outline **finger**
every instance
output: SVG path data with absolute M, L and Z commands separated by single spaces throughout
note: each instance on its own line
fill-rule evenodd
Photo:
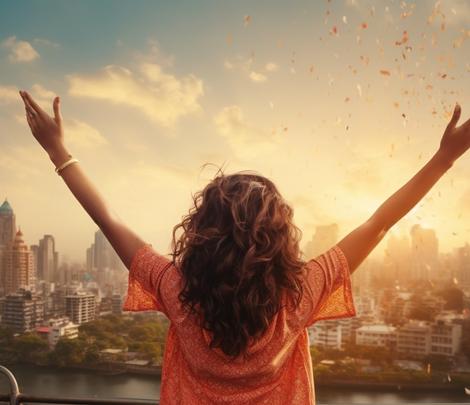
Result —
M 454 109 L 453 115 L 447 127 L 447 129 L 454 129 L 460 117 L 461 113 L 461 108 L 459 104 L 456 104 L 455 108 Z
M 37 124 L 33 117 L 29 114 L 26 114 L 27 121 L 33 133 L 33 135 L 37 128 Z
M 24 91 L 23 92 L 23 93 L 30 106 L 35 110 L 37 114 L 41 115 L 42 114 L 46 114 L 46 112 L 36 103 L 28 92 Z
M 61 121 L 62 119 L 60 108 L 60 99 L 59 97 L 55 97 L 53 104 L 53 106 L 54 116 L 57 123 Z
M 36 111 L 33 108 L 26 97 L 22 94 L 20 93 L 22 98 L 24 102 L 25 108 L 25 110 L 33 115 L 37 115 Z

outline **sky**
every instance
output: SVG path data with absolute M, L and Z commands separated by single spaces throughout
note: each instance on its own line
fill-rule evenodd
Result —
M 294 220 L 303 233 L 301 248 L 312 238 L 316 226 L 337 222 L 340 239 L 368 219 L 383 202 L 415 175 L 436 151 L 456 101 L 462 105 L 461 123 L 470 117 L 470 2 L 457 0 L 389 1 L 338 0 L 324 1 L 108 1 L 28 1 L 0 2 L 0 203 L 7 197 L 27 244 L 36 244 L 45 233 L 54 235 L 61 259 L 83 262 L 97 226 L 73 196 L 28 128 L 18 89 L 28 90 L 49 113 L 54 95 L 61 96 L 66 146 L 117 214 L 144 239 L 165 254 L 169 252 L 172 229 L 191 208 L 191 195 L 202 189 L 221 166 L 227 174 L 242 170 L 254 171 L 273 180 L 295 213 Z M 370 256 L 382 256 L 389 235 L 407 233 L 414 223 L 437 230 L 440 252 L 449 252 L 470 240 L 470 152 L 460 158 L 417 206 L 398 222 Z

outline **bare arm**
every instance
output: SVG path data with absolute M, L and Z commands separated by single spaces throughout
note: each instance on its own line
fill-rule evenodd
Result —
M 415 176 L 384 202 L 368 220 L 341 240 L 338 245 L 343 251 L 348 260 L 351 273 L 355 270 L 383 238 L 389 229 L 413 208 L 428 192 L 434 185 L 453 164 L 470 146 L 470 119 L 456 129 L 456 124 L 460 116 L 460 107 L 456 106 L 453 116 L 442 138 L 439 150 L 434 155 Z
M 129 269 L 133 257 L 138 248 L 145 243 L 139 236 L 128 227 L 124 223 L 110 208 L 99 191 L 88 178 L 82 169 L 80 164 L 72 164 L 61 170 L 60 174 L 70 190 L 95 223 L 98 225 L 125 265 Z M 69 159 L 70 155 L 63 142 L 62 118 L 60 113 L 59 98 L 54 98 L 54 117 L 50 117 L 31 97 L 28 93 L 22 91 L 21 95 L 25 104 L 28 123 L 34 136 L 45 150 L 56 167 L 61 165 Z

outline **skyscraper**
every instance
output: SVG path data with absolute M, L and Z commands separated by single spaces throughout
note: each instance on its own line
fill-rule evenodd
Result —
M 305 249 L 305 256 L 307 260 L 312 259 L 323 253 L 337 243 L 338 239 L 339 226 L 335 223 L 331 223 L 333 224 L 317 226 L 314 234 L 311 241 L 307 242 Z
M 433 278 L 436 274 L 438 270 L 438 240 L 436 235 L 434 229 L 429 229 L 423 228 L 418 223 L 412 226 L 410 233 L 411 235 L 411 275 L 414 280 L 427 280 Z
M 4 288 L 4 294 L 14 293 L 20 288 L 34 291 L 35 287 L 35 275 L 33 271 L 33 259 L 32 254 L 27 245 L 24 243 L 21 230 L 17 231 L 14 241 L 3 251 Z
M 0 207 L 0 248 L 9 244 L 13 241 L 16 233 L 16 224 L 15 215 L 12 208 L 6 198 L 3 203 Z
M 4 253 L 7 247 L 12 243 L 16 233 L 16 228 L 15 215 L 12 208 L 6 199 L 0 207 L 0 296 L 5 295 L 5 278 L 4 257 Z
M 58 254 L 55 250 L 55 241 L 53 236 L 47 233 L 39 242 L 38 254 L 37 256 L 38 278 L 45 281 L 52 282 L 56 281 L 58 265 Z

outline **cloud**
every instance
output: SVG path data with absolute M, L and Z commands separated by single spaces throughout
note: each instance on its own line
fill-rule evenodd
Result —
M 51 41 L 47 39 L 41 38 L 34 38 L 33 41 L 36 44 L 50 47 L 55 48 L 59 48 L 60 46 L 58 43 Z
M 14 63 L 21 62 L 30 62 L 36 59 L 40 56 L 38 52 L 34 49 L 30 43 L 26 41 L 18 40 L 15 36 L 11 36 L 2 43 L 3 47 L 4 47 L 10 50 L 9 56 L 9 60 Z
M 263 74 L 252 71 L 249 76 L 252 81 L 255 82 L 263 82 L 267 80 L 267 77 L 264 75 Z
M 214 123 L 217 131 L 221 136 L 225 137 L 237 156 L 243 158 L 255 157 L 264 152 L 271 152 L 276 149 L 281 138 L 277 132 L 273 134 L 248 122 L 245 118 L 241 108 L 236 105 L 231 105 L 223 108 L 214 118 Z
M 17 87 L 13 86 L 1 86 L 0 84 L 0 104 L 7 104 L 13 102 L 17 102 L 19 99 L 19 91 Z
M 233 61 L 225 60 L 224 63 L 224 67 L 228 70 L 240 71 L 245 76 L 255 83 L 259 83 L 266 82 L 268 78 L 267 73 L 272 73 L 278 70 L 279 66 L 273 62 L 269 62 L 265 64 L 263 68 L 254 68 L 253 66 L 254 62 L 253 57 L 247 58 L 243 58 L 238 55 Z
M 134 72 L 124 67 L 113 65 L 106 66 L 99 73 L 89 76 L 77 75 L 68 75 L 69 85 L 69 94 L 73 96 L 98 99 L 135 108 L 143 112 L 148 118 L 164 127 L 171 127 L 182 117 L 202 110 L 198 100 L 203 94 L 203 81 L 192 74 L 179 78 L 171 74 L 165 73 L 160 65 L 148 62 L 139 63 L 137 70 Z
M 56 93 L 43 87 L 42 85 L 38 84 L 33 84 L 32 89 L 33 93 L 38 97 L 44 99 L 53 99 L 56 95 Z
M 101 146 L 109 143 L 107 139 L 95 128 L 84 122 L 74 119 L 64 120 L 65 143 L 70 146 L 82 148 L 92 148 Z

